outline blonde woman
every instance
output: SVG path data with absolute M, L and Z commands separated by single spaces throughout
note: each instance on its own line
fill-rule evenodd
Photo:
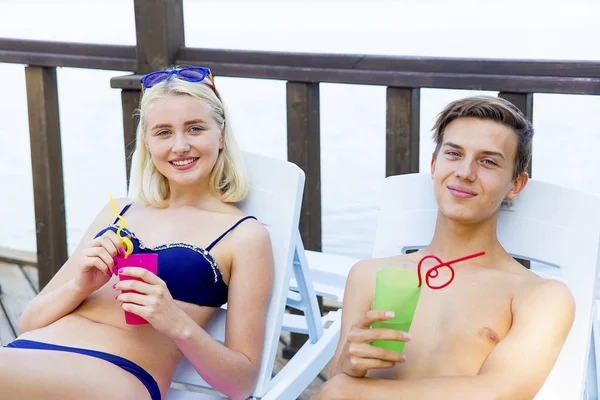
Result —
M 114 259 L 124 247 L 116 232 L 119 224 L 109 204 L 102 210 L 89 228 L 75 252 L 48 284 L 30 303 L 20 319 L 21 336 L 0 351 L 0 398 L 123 399 L 162 399 L 166 393 L 178 362 L 183 354 L 207 382 L 230 398 L 246 399 L 253 390 L 261 361 L 266 311 L 272 287 L 273 271 L 272 251 L 268 231 L 253 217 L 245 215 L 234 205 L 246 196 L 248 184 L 240 153 L 228 128 L 224 105 L 215 87 L 212 75 L 207 68 L 191 67 L 154 72 L 140 79 L 143 88 L 131 186 L 131 198 L 116 201 L 128 223 L 124 231 L 132 239 L 135 253 L 158 253 L 158 274 L 131 267 L 122 268 L 118 273 L 142 279 L 121 281 L 113 273 Z M 228 302 L 226 339 L 224 345 L 210 337 L 203 328 L 217 309 Z M 145 325 L 126 325 L 124 310 L 137 315 L 150 322 Z

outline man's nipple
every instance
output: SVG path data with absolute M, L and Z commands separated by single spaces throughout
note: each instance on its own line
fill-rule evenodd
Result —
M 478 334 L 485 337 L 491 341 L 495 344 L 499 342 L 499 337 L 497 333 L 492 329 L 485 327 L 481 328 L 480 327 Z

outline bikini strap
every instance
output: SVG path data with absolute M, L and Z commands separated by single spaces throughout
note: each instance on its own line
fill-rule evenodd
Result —
M 209 245 L 205 250 L 210 251 L 212 247 L 218 243 L 219 241 L 240 224 L 244 221 L 248 219 L 253 219 L 257 220 L 257 218 L 253 216 L 246 216 L 235 223 L 235 224 L 222 234 Z
M 121 216 L 125 215 L 124 214 L 132 204 L 131 203 L 124 206 L 124 207 L 119 214 Z M 116 224 L 119 220 L 118 216 L 113 223 L 114 224 Z

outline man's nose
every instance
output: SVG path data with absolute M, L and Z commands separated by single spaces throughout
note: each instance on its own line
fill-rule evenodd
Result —
M 461 179 L 473 181 L 475 178 L 475 168 L 473 164 L 474 160 L 464 158 L 460 163 L 459 162 L 456 166 L 455 176 Z

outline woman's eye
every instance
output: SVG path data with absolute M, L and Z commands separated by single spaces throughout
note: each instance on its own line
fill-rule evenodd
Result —
M 165 136 L 169 134 L 170 132 L 166 130 L 161 130 L 163 131 L 158 131 L 156 134 L 156 136 Z
M 202 128 L 198 126 L 194 126 L 190 128 L 190 132 L 199 133 L 203 131 L 203 128 Z

